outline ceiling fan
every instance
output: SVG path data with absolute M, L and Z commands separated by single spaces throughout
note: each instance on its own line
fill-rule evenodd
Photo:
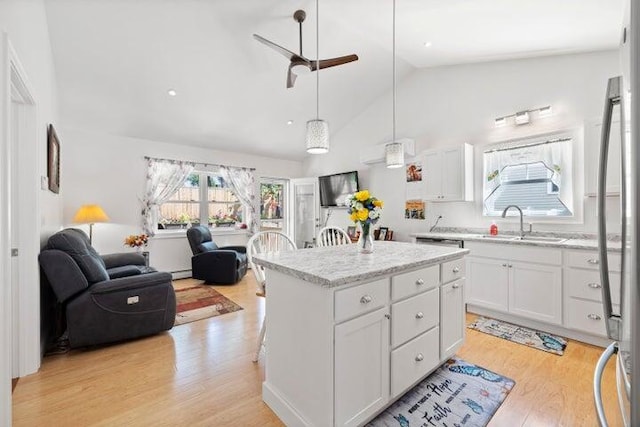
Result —
M 302 53 L 302 24 L 306 18 L 306 14 L 304 10 L 297 10 L 293 15 L 294 20 L 299 23 L 300 53 L 297 54 L 262 37 L 256 34 L 253 34 L 254 39 L 270 47 L 286 57 L 290 62 L 287 74 L 287 88 L 293 87 L 297 76 L 293 71 L 295 67 L 298 72 L 311 72 L 326 68 L 344 64 L 358 60 L 358 56 L 354 54 L 335 58 L 316 60 L 312 60 L 304 57 Z

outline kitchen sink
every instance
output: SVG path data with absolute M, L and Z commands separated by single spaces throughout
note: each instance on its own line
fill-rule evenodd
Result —
M 533 241 L 538 242 L 543 242 L 558 243 L 563 242 L 568 239 L 564 238 L 553 237 L 537 236 L 529 236 L 525 235 L 524 237 L 520 238 L 521 237 L 517 237 L 513 240 Z
M 495 235 L 483 234 L 482 237 L 488 239 L 499 240 L 514 241 L 518 240 L 536 242 L 540 242 L 559 243 L 564 242 L 567 238 L 563 238 L 540 236 L 533 236 L 525 235 L 524 237 L 509 235 Z

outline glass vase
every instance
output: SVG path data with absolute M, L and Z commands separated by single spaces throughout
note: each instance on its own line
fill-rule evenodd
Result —
M 366 223 L 361 225 L 361 232 L 357 243 L 358 249 L 360 253 L 373 253 L 373 230 L 370 224 Z

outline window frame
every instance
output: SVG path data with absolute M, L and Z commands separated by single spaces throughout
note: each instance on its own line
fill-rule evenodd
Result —
M 209 219 L 209 205 L 212 203 L 232 203 L 224 201 L 210 201 L 208 197 L 208 176 L 216 176 L 220 177 L 220 174 L 214 171 L 201 170 L 197 169 L 191 173 L 199 176 L 198 195 L 200 199 L 193 201 L 168 200 L 161 205 L 159 211 L 164 204 L 177 203 L 193 203 L 199 205 L 199 224 L 207 226 L 213 234 L 224 234 L 236 232 L 238 231 L 235 226 L 238 222 L 234 222 L 233 226 L 226 227 L 216 227 L 211 225 Z M 176 229 L 159 229 L 156 222 L 156 233 L 166 235 L 184 234 L 188 227 Z M 241 204 L 242 221 L 246 220 L 247 211 L 244 205 L 239 201 L 237 202 Z M 231 189 L 227 187 L 221 187 L 224 188 L 233 193 Z M 244 233 L 246 230 L 242 230 Z
M 538 216 L 524 215 L 535 223 L 558 224 L 584 224 L 584 179 L 585 175 L 584 156 L 584 133 L 582 127 L 577 127 L 545 133 L 530 135 L 524 137 L 505 140 L 483 146 L 481 151 L 482 155 L 478 160 L 481 180 L 479 186 L 480 198 L 480 217 L 486 219 L 496 218 L 496 215 L 485 213 L 485 190 L 487 184 L 484 167 L 484 153 L 492 150 L 509 148 L 540 143 L 557 139 L 564 139 L 571 140 L 570 160 L 564 165 L 572 167 L 570 173 L 566 174 L 563 178 L 570 194 L 571 204 L 566 207 L 572 212 L 572 216 Z M 519 217 L 509 215 L 501 221 L 512 222 L 519 222 Z

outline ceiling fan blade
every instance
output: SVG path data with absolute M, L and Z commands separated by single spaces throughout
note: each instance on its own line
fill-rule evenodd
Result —
M 319 68 L 322 69 L 340 65 L 355 61 L 359 59 L 357 55 L 354 54 L 335 58 L 320 60 L 319 63 Z M 309 60 L 311 67 L 311 71 L 317 71 L 318 67 L 317 61 Z
M 293 87 L 296 80 L 297 76 L 292 70 L 294 64 L 295 63 L 291 62 L 288 68 L 287 77 L 287 88 L 291 88 Z
M 293 61 L 294 60 L 304 59 L 299 55 L 262 37 L 256 34 L 253 34 L 253 38 L 258 41 L 270 47 L 278 52 L 284 56 L 288 59 Z

